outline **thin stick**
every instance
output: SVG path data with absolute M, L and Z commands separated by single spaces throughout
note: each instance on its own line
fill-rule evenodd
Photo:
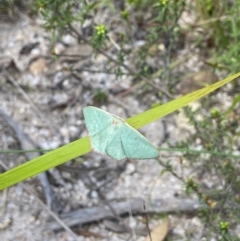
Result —
M 149 234 L 150 240 L 151 241 L 152 241 L 151 232 L 150 231 L 148 217 L 146 211 L 145 213 L 146 209 L 145 202 L 143 199 L 143 205 L 145 216 L 147 229 Z

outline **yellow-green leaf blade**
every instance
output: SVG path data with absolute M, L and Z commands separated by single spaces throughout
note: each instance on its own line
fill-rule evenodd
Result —
M 194 101 L 199 99 L 204 96 L 205 96 L 210 93 L 240 76 L 240 72 L 238 73 L 233 75 L 225 79 L 208 86 L 205 87 L 201 89 L 188 94 L 173 100 L 167 103 L 151 109 L 147 111 L 134 116 L 126 120 L 128 124 L 132 126 L 137 129 L 142 127 L 152 122 L 185 106 Z
M 24 164 L 14 168 L 0 175 L 0 190 L 6 188 L 26 179 L 70 160 L 77 157 L 87 153 L 91 151 L 90 141 L 88 137 L 85 137 L 81 139 L 71 143 L 64 146 L 32 160 Z M 218 88 L 240 76 L 240 72 L 223 80 L 191 93 L 169 102 L 158 107 L 156 107 L 147 111 L 130 118 L 126 120 L 130 125 L 137 129 L 154 121 L 166 115 L 171 113 L 180 108 L 185 106 L 190 103 L 210 93 Z
M 47 153 L 32 160 L 14 168 L 0 175 L 0 190 L 13 185 L 28 178 L 61 164 L 65 162 L 87 153 L 91 151 L 90 141 L 88 136 L 78 140 L 70 143 L 53 151 Z

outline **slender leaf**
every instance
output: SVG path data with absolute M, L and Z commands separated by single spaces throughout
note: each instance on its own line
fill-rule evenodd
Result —
M 89 137 L 85 137 L 80 139 L 34 159 L 10 170 L 0 175 L 0 190 L 6 188 L 42 172 L 59 165 L 72 159 L 87 153 L 91 151 L 91 147 Z M 132 126 L 137 129 L 154 121 L 166 115 L 171 113 L 180 108 L 185 106 L 190 103 L 208 94 L 231 81 L 240 76 L 240 72 L 221 81 L 215 83 L 199 90 L 193 92 L 162 105 L 151 109 L 147 111 L 127 119 L 127 122 Z

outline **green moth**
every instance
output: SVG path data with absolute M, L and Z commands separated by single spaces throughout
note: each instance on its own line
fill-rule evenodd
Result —
M 86 126 L 88 130 L 90 138 L 92 148 L 102 154 L 106 154 L 115 159 L 120 160 L 125 158 L 138 159 L 146 159 L 155 158 L 159 156 L 158 151 L 147 139 L 118 116 L 114 115 L 95 107 L 90 106 L 83 109 Z

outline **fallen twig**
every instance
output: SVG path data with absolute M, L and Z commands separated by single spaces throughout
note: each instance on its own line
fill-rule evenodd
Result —
M 108 202 L 114 210 L 117 215 L 123 215 L 128 213 L 130 208 L 133 214 L 150 213 L 158 213 L 181 212 L 193 212 L 204 206 L 197 201 L 189 199 L 183 199 L 177 198 L 170 200 L 159 199 L 147 201 L 148 200 L 144 200 L 146 208 L 144 211 L 143 206 L 143 199 L 139 198 L 135 198 L 127 201 L 117 202 Z M 115 217 L 113 213 L 110 209 L 108 205 L 103 205 L 105 206 L 92 207 L 81 209 L 69 212 L 61 215 L 61 218 L 69 227 L 98 221 L 107 218 Z M 48 230 L 57 230 L 61 229 L 61 225 L 54 221 L 49 223 L 45 228 Z

